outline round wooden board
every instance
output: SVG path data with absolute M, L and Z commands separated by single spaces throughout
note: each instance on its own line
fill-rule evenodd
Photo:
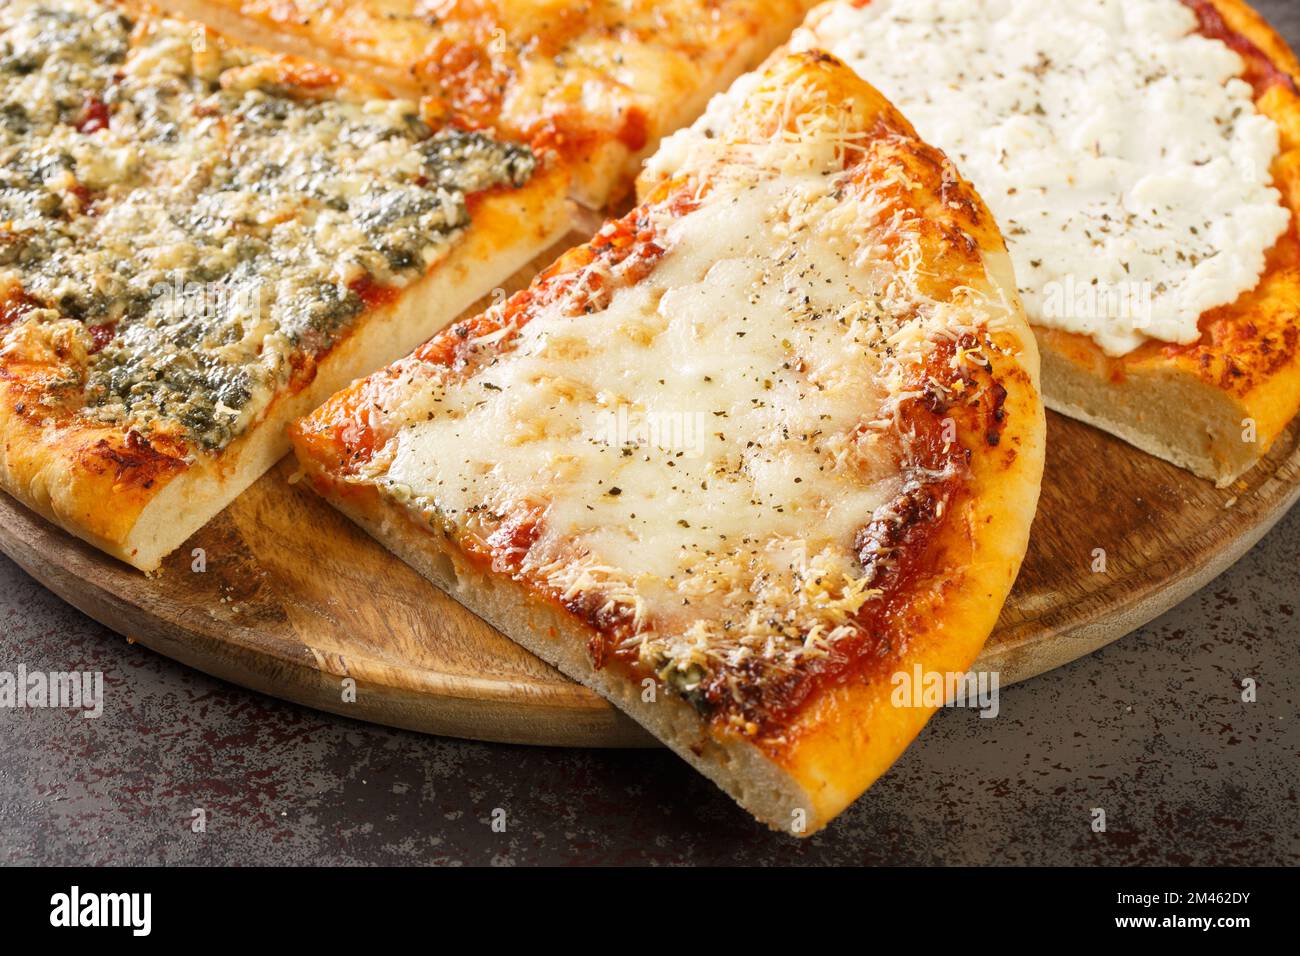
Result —
M 655 740 L 610 705 L 519 648 L 412 571 L 304 487 L 291 481 L 295 465 L 287 458 L 200 531 L 151 578 L 108 557 L 0 494 L 0 549 L 51 590 L 106 626 L 178 661 L 250 688 L 340 714 L 437 734 L 519 743 L 597 746 L 652 746 Z M 1300 496 L 1300 429 L 1293 423 L 1266 459 L 1233 488 L 1220 489 L 1083 424 L 1049 413 L 1047 467 L 1032 539 L 1019 579 L 977 666 L 1000 671 L 1002 684 L 1022 680 L 1085 655 L 1147 622 L 1216 576 L 1249 549 Z M 525 285 L 535 268 L 514 275 L 506 291 Z M 344 677 L 355 680 L 355 702 L 345 702 Z M 1105 571 L 1093 571 L 1098 548 L 1105 552 Z M 195 571 L 195 549 L 201 549 L 205 570 Z M 549 252 L 533 263 L 537 268 L 552 261 Z
M 0 494 L 0 549 L 56 593 L 105 625 L 171 658 L 257 690 L 337 713 L 432 733 L 520 743 L 599 746 L 644 746 L 653 740 L 614 708 L 516 646 L 412 571 L 292 478 L 294 465 L 287 458 L 171 557 L 157 576 L 147 578 L 57 528 Z M 1293 425 L 1267 459 L 1234 488 L 1220 490 L 1078 422 L 1050 415 L 1047 471 L 1032 540 L 1018 583 L 977 666 L 999 670 L 1004 684 L 1027 678 L 1085 655 L 1148 621 L 1217 575 L 1252 546 L 1300 495 L 1300 445 Z M 344 677 L 357 681 L 356 702 L 343 702 Z M 1106 570 L 1092 571 L 1097 548 L 1105 551 Z M 202 549 L 207 570 L 194 571 L 194 549 Z

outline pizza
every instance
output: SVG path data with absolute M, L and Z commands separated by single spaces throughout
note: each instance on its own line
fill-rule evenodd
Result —
M 1300 408 L 1300 256 L 1296 212 L 1300 205 L 1300 64 L 1281 38 L 1241 0 L 986 0 L 957 5 L 936 0 L 838 0 L 815 9 L 790 41 L 789 49 L 827 49 L 879 87 L 931 142 L 946 152 L 987 201 L 1007 240 L 1023 300 L 1043 355 L 1044 399 L 1050 407 L 1103 428 L 1148 452 L 1226 486 L 1259 461 Z M 739 80 L 732 95 L 719 97 L 693 129 L 678 134 L 649 164 L 646 189 L 670 173 L 691 140 L 719 125 L 754 77 Z
M 395 88 L 429 95 L 447 111 L 522 141 L 549 146 L 573 171 L 576 198 L 599 209 L 626 194 L 643 158 L 662 136 L 699 116 L 709 98 L 783 42 L 814 2 L 808 0 L 529 0 L 164 0 L 164 5 L 254 41 L 344 67 Z
M 1037 389 L 1038 359 L 998 228 L 972 187 L 874 90 L 828 54 L 807 51 L 772 61 L 730 119 L 636 207 L 563 256 L 520 293 L 439 333 L 412 354 L 339 393 L 290 431 L 308 483 L 414 568 L 525 647 L 622 708 L 765 823 L 803 835 L 816 831 L 859 795 L 917 735 L 932 710 L 892 704 L 895 673 L 967 671 L 990 632 L 1023 557 L 1042 476 L 1045 422 Z
M 552 242 L 569 222 L 564 175 L 540 162 L 533 149 L 452 123 L 432 125 L 418 104 L 314 64 L 231 43 L 199 24 L 104 0 L 14 0 L 0 7 L 0 486 L 36 511 L 97 546 L 147 572 L 288 450 L 285 426 L 350 381 L 409 350 Z

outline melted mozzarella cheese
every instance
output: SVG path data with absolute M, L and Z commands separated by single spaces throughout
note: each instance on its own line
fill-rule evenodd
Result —
M 840 1 L 820 10 L 792 39 L 793 49 L 827 48 L 881 90 L 913 122 L 922 138 L 946 151 L 979 192 L 998 220 L 1011 252 L 1027 314 L 1036 324 L 1088 335 L 1110 355 L 1126 354 L 1150 338 L 1183 344 L 1197 340 L 1199 316 L 1253 288 L 1265 268 L 1265 254 L 1290 221 L 1269 173 L 1279 148 L 1277 127 L 1255 109 L 1240 57 L 1222 42 L 1195 33 L 1196 15 L 1179 0 L 980 0 L 876 0 L 862 7 Z M 718 98 L 693 129 L 671 138 L 649 167 L 653 175 L 674 169 L 701 131 L 723 125 L 751 80 L 742 77 L 737 91 Z
M 689 597 L 692 616 L 751 577 L 766 566 L 789 568 L 792 550 L 808 557 L 829 546 L 847 568 L 855 531 L 898 492 L 897 445 L 889 436 L 855 434 L 882 402 L 878 359 L 863 343 L 861 322 L 851 318 L 874 293 L 867 272 L 851 264 L 852 252 L 815 233 L 815 224 L 793 225 L 787 214 L 793 198 L 823 192 L 831 179 L 816 174 L 757 182 L 712 196 L 702 208 L 667 225 L 667 253 L 646 280 L 617 290 L 602 314 L 569 316 L 557 305 L 525 325 L 514 348 L 463 382 L 439 383 L 424 405 L 432 414 L 401 430 L 391 444 L 384 482 L 402 498 L 412 496 L 458 524 L 485 508 L 500 513 L 544 506 L 544 534 L 529 559 L 540 564 L 566 556 L 585 569 L 615 569 L 661 622 Z

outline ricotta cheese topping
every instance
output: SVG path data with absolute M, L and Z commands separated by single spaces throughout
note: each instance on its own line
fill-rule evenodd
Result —
M 197 24 L 167 17 L 137 23 L 123 8 L 97 0 L 15 0 L 0 7 L 0 302 L 6 303 L 0 333 L 7 358 L 32 360 L 45 342 L 64 364 L 46 383 L 45 403 L 102 422 L 180 435 L 202 450 L 221 449 L 255 422 L 278 390 L 336 342 L 365 311 L 370 289 L 401 289 L 443 258 L 471 220 L 465 198 L 470 192 L 526 181 L 535 163 L 529 150 L 474 133 L 430 129 L 411 100 L 362 98 L 303 64 L 289 69 L 269 54 L 227 44 Z
M 1110 355 L 1123 355 L 1150 339 L 1180 343 L 1196 341 L 1199 316 L 1254 287 L 1265 268 L 1265 255 L 1290 221 L 1269 169 L 1279 150 L 1275 124 L 1255 109 L 1241 58 L 1223 42 L 1198 34 L 1195 14 L 1179 0 L 874 0 L 862 6 L 840 1 L 819 9 L 793 37 L 793 50 L 823 48 L 845 61 L 889 98 L 915 126 L 921 138 L 944 150 L 975 187 L 997 218 L 1011 253 L 1027 315 L 1039 325 L 1088 335 Z M 650 166 L 652 172 L 670 170 L 700 131 L 721 127 L 752 79 L 742 78 L 736 91 L 718 98 L 692 131 L 677 134 Z

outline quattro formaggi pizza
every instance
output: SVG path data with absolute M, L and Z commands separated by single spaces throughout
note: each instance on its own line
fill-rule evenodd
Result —
M 293 444 L 313 487 L 418 570 L 526 647 L 615 702 L 769 825 L 814 833 L 882 773 L 926 723 L 931 707 L 894 706 L 892 675 L 963 672 L 986 640 L 1023 558 L 1043 468 L 1042 350 L 1046 402 L 1222 484 L 1256 463 L 1300 408 L 1300 66 L 1286 46 L 1241 0 L 868 0 L 836 0 L 810 12 L 807 0 L 596 0 L 167 0 L 168 12 L 121 0 L 12 0 L 0 4 L 0 485 L 23 503 L 104 550 L 147 571 L 240 492 Z M 573 222 L 567 196 L 602 207 L 626 192 L 641 158 L 730 83 L 693 125 L 667 138 L 641 175 L 638 204 L 488 312 L 442 327 L 554 241 Z
M 149 570 L 285 453 L 285 423 L 313 408 L 348 381 L 405 352 L 548 245 L 568 224 L 564 177 L 544 168 L 530 148 L 452 125 L 430 126 L 416 101 L 397 99 L 322 67 L 233 45 L 201 25 L 104 0 L 13 0 L 0 6 L 0 484 L 18 499 L 76 534 L 141 569 Z
M 986 200 L 1007 239 L 1024 304 L 1042 350 L 1045 402 L 1222 485 L 1230 483 L 1259 460 L 1300 408 L 1300 249 L 1295 212 L 1300 206 L 1300 66 L 1283 40 L 1241 0 L 978 0 L 957 4 L 936 0 L 837 0 L 815 9 L 789 43 L 791 49 L 828 49 L 881 89 L 931 142 L 945 151 Z M 719 128 L 759 75 L 739 79 L 731 94 L 718 97 L 695 127 L 677 134 L 649 164 L 648 188 L 673 169 L 690 142 Z
M 728 120 L 637 207 L 558 260 L 525 290 L 477 317 L 453 324 L 408 357 L 341 392 L 293 429 L 295 449 L 314 487 L 401 557 L 512 638 L 622 707 L 764 822 L 803 834 L 820 828 L 883 772 L 921 728 L 933 708 L 893 706 L 891 675 L 918 666 L 941 674 L 968 669 L 994 624 L 1024 554 L 1043 467 L 1044 417 L 1037 390 L 1038 359 L 997 226 L 972 188 L 879 94 L 829 55 L 810 52 L 773 61 Z

